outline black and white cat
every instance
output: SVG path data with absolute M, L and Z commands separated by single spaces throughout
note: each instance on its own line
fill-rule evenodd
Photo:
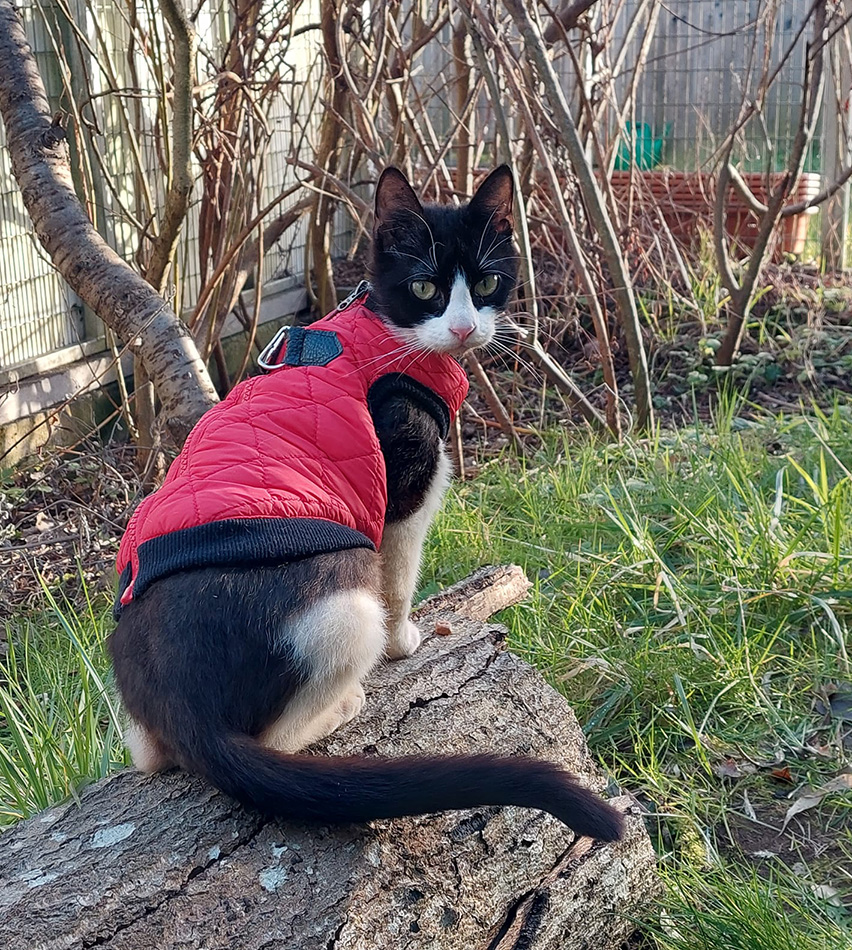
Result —
M 136 766 L 150 772 L 176 764 L 201 775 L 240 801 L 281 817 L 326 821 L 359 821 L 494 804 L 514 804 L 547 810 L 580 833 L 608 841 L 621 836 L 622 816 L 553 763 L 491 755 L 385 758 L 370 756 L 338 758 L 298 753 L 356 716 L 366 701 L 362 683 L 380 659 L 409 656 L 420 645 L 420 633 L 409 617 L 426 532 L 447 487 L 449 468 L 442 443 L 444 410 L 420 386 L 371 389 L 368 406 L 386 468 L 387 503 L 379 551 L 363 545 L 324 551 L 278 563 L 209 564 L 180 569 L 181 550 L 168 550 L 169 565 L 142 593 L 138 575 L 125 590 L 118 625 L 109 641 L 117 683 L 130 719 L 127 740 Z M 371 271 L 372 287 L 365 305 L 380 317 L 405 353 L 460 354 L 489 342 L 516 282 L 517 258 L 512 241 L 513 183 L 505 165 L 489 175 L 469 204 L 461 207 L 423 206 L 400 171 L 386 169 L 377 185 Z M 212 431 L 202 421 L 191 438 L 197 444 Z

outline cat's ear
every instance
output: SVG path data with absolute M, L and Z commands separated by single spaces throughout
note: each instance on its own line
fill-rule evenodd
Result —
M 391 231 L 400 226 L 400 216 L 407 212 L 409 220 L 402 219 L 408 227 L 414 226 L 417 219 L 423 219 L 423 208 L 416 194 L 403 174 L 394 167 L 387 167 L 381 175 L 376 188 L 373 234 L 375 239 L 384 238 L 387 243 L 392 243 Z
M 485 220 L 500 233 L 510 231 L 514 228 L 513 210 L 514 185 L 512 172 L 508 165 L 504 164 L 495 169 L 481 184 L 468 205 L 470 213 Z

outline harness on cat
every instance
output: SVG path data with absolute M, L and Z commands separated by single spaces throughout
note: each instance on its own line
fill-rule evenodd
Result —
M 435 417 L 444 438 L 468 391 L 467 375 L 449 354 L 413 353 L 365 303 L 369 287 L 364 281 L 341 307 L 312 325 L 279 331 L 261 355 L 269 373 L 246 380 L 199 420 L 171 467 L 161 488 L 144 499 L 133 514 L 119 548 L 117 567 L 120 576 L 115 615 L 159 578 L 183 570 L 206 566 L 272 565 L 322 553 L 358 547 L 380 548 L 387 502 L 385 466 L 368 403 L 400 392 Z
M 285 326 L 281 327 L 257 357 L 257 363 L 265 371 L 271 371 L 285 365 L 324 365 L 340 354 L 338 342 L 328 345 L 327 352 L 321 340 L 329 335 L 312 333 L 311 328 Z M 366 299 L 373 287 L 368 280 L 361 280 L 353 292 L 335 307 L 335 312 L 343 312 L 357 300 Z M 274 362 L 285 340 L 288 341 L 284 362 Z M 324 360 L 315 364 L 300 362 L 306 359 L 305 346 L 307 341 L 310 355 L 306 357 Z

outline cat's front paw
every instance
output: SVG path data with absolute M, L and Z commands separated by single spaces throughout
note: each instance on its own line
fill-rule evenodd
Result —
M 398 659 L 412 655 L 420 645 L 422 639 L 420 631 L 414 622 L 410 620 L 404 620 L 396 630 L 391 632 L 386 650 L 386 656 L 390 659 Z

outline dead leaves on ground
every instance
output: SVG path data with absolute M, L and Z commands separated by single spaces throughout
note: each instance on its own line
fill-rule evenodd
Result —
M 817 712 L 831 720 L 852 724 L 852 684 L 843 682 L 827 684 L 819 690 L 818 697 L 814 705 Z
M 732 758 L 726 758 L 721 762 L 714 764 L 712 768 L 717 777 L 726 779 L 737 780 L 757 772 L 757 767 L 749 761 L 738 761 Z
M 786 830 L 788 824 L 793 817 L 822 803 L 823 799 L 830 795 L 837 793 L 849 793 L 852 789 L 852 773 L 844 772 L 828 782 L 816 789 L 805 789 L 789 808 L 785 816 L 781 831 Z

